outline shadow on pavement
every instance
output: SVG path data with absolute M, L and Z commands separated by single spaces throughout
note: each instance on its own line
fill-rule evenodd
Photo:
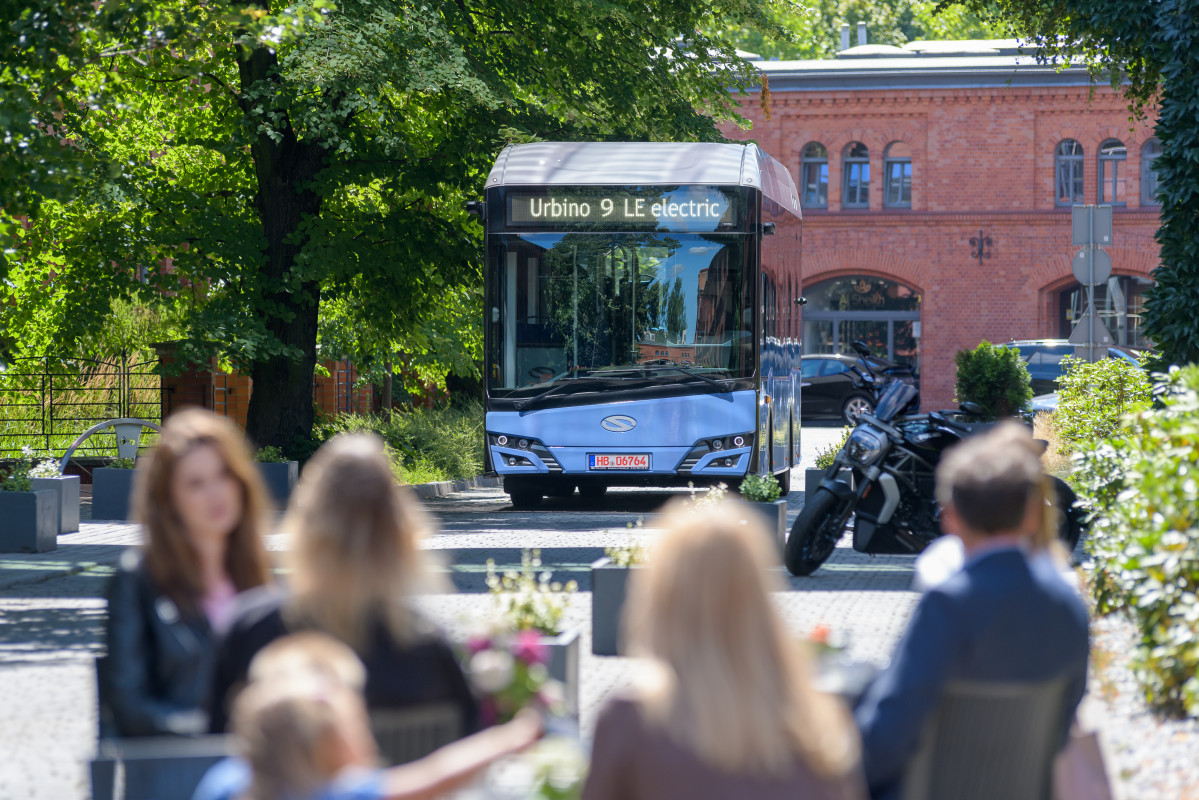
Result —
M 83 606 L 49 606 L 42 604 L 31 606 L 0 603 L 0 667 L 17 664 L 55 661 L 96 655 L 103 650 L 106 609 L 103 604 L 89 603 Z

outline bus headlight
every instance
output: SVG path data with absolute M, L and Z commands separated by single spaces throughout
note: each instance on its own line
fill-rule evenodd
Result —
M 866 466 L 874 462 L 880 455 L 886 441 L 885 434 L 867 425 L 857 427 L 850 435 L 845 446 L 846 457 L 852 463 L 859 466 Z

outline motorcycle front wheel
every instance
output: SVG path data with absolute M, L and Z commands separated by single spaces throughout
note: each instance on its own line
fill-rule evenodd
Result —
M 844 504 L 850 500 L 840 501 L 829 489 L 821 487 L 808 498 L 792 529 L 785 546 L 784 558 L 787 569 L 793 576 L 806 576 L 811 574 L 823 564 L 832 553 L 844 530 Z

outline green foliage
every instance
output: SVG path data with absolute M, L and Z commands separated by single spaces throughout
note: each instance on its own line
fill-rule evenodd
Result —
M 840 48 L 840 24 L 851 24 L 851 44 L 856 46 L 856 26 L 858 22 L 867 22 L 869 43 L 899 45 L 916 40 L 938 40 L 992 38 L 1002 35 L 1000 29 L 979 13 L 959 7 L 938 10 L 936 1 L 890 0 L 814 0 L 802 4 L 791 2 L 778 4 L 772 11 L 773 18 L 788 34 L 782 37 L 771 36 L 770 32 L 729 25 L 719 29 L 723 36 L 735 43 L 738 48 L 761 55 L 765 58 L 798 59 L 831 58 Z
M 483 470 L 483 411 L 478 403 L 463 408 L 451 407 L 428 409 L 395 410 L 381 415 L 342 414 L 319 420 L 314 430 L 315 441 L 324 442 L 341 432 L 370 432 L 386 441 L 397 476 L 402 483 L 413 484 L 473 478 Z
M 994 344 L 984 340 L 973 350 L 961 350 L 955 356 L 956 373 L 955 384 L 955 396 L 959 403 L 976 402 L 984 409 L 983 420 L 992 420 L 1014 416 L 1025 408 L 1032 397 L 1030 378 L 1027 368 L 1016 349 Z
M 815 468 L 823 470 L 827 470 L 833 466 L 837 455 L 844 446 L 849 436 L 853 432 L 853 427 L 844 427 L 841 432 L 840 439 L 823 449 L 818 449 L 815 458 Z
M 292 460 L 284 454 L 282 449 L 276 446 L 266 446 L 257 450 L 255 454 L 255 461 L 261 463 L 286 463 Z
M 1152 385 L 1145 371 L 1127 360 L 1108 358 L 1092 363 L 1069 357 L 1062 361 L 1064 373 L 1059 382 L 1059 402 L 1053 416 L 1054 428 L 1069 448 L 1074 449 L 1086 443 L 1104 439 L 1117 431 L 1120 421 L 1125 415 L 1150 408 L 1152 401 Z
M 0 341 L 20 352 L 72 353 L 100 329 L 117 300 L 152 309 L 181 333 L 181 363 L 219 357 L 249 371 L 257 388 L 248 411 L 248 433 L 260 443 L 285 447 L 308 434 L 314 416 L 310 384 L 320 342 L 323 354 L 352 354 L 372 378 L 402 355 L 423 375 L 473 373 L 480 340 L 481 226 L 463 210 L 463 200 L 479 196 L 490 165 L 505 143 L 540 140 L 715 140 L 720 122 L 739 119 L 736 90 L 754 85 L 758 77 L 727 40 L 702 29 L 709 20 L 780 35 L 763 4 L 750 0 L 565 4 L 548 0 L 452 3 L 302 0 L 283 9 L 171 2 L 76 4 L 36 0 L 0 5 L 0 108 L 0 197 L 4 197 Z M 15 224 L 16 213 L 28 214 L 27 227 Z
M 743 479 L 740 486 L 740 494 L 746 501 L 760 503 L 771 503 L 780 498 L 781 488 L 777 479 L 772 475 L 764 475 L 750 474 Z
M 136 468 L 136 460 L 133 458 L 116 458 L 107 464 L 108 468 L 118 469 L 131 470 Z
M 1150 703 L 1167 711 L 1199 717 L 1199 453 L 1199 367 L 1192 366 L 1168 375 L 1163 408 L 1141 411 L 1125 419 L 1117 433 L 1102 442 L 1084 447 L 1077 458 L 1076 484 L 1094 516 L 1088 546 L 1093 562 L 1088 571 L 1100 613 L 1125 610 L 1137 625 L 1141 637 L 1133 657 L 1136 674 Z
M 0 471 L 0 491 L 23 492 L 31 491 L 30 474 L 33 464 L 33 450 L 28 447 L 23 447 L 21 457 L 14 460 L 8 468 Z
M 578 590 L 575 580 L 563 584 L 551 581 L 551 573 L 541 570 L 542 564 L 539 550 L 523 550 L 521 569 L 497 573 L 494 560 L 487 559 L 487 584 L 505 624 L 517 631 L 529 630 L 553 636 L 561 632 L 561 625 L 572 594 Z
M 1156 284 L 1147 291 L 1143 315 L 1145 333 L 1154 341 L 1166 364 L 1199 363 L 1199 241 L 1194 220 L 1199 219 L 1199 126 L 1194 125 L 1199 109 L 1199 27 L 1195 23 L 1199 0 L 964 0 L 941 0 L 939 8 L 961 7 L 1039 45 L 1038 59 L 1047 63 L 1086 62 L 1096 80 L 1105 80 L 1126 93 L 1134 116 L 1143 117 L 1147 107 L 1157 106 L 1156 135 L 1162 143 L 1162 153 L 1155 161 L 1162 223 L 1155 237 L 1160 245 L 1161 265 L 1152 273 Z
M 624 545 L 606 547 L 604 551 L 605 555 L 610 561 L 613 566 L 628 568 L 644 564 L 646 559 L 646 552 L 644 546 L 639 542 L 631 542 Z

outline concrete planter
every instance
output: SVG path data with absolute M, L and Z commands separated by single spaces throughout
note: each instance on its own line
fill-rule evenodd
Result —
M 577 717 L 579 713 L 579 668 L 580 656 L 579 633 L 575 631 L 564 631 L 554 636 L 542 635 L 540 642 L 547 650 L 547 665 L 549 676 L 562 684 L 568 713 L 571 716 Z
M 40 491 L 20 492 L 0 491 L 0 553 L 37 553 L 56 550 L 58 530 L 58 495 L 53 491 Z
M 299 465 L 297 461 L 267 463 L 259 462 L 257 466 L 270 495 L 278 507 L 285 507 L 298 480 Z
M 93 470 L 93 493 L 92 520 L 128 521 L 131 513 L 131 498 L 136 469 L 122 469 L 105 467 Z
M 748 504 L 758 512 L 766 528 L 772 543 L 781 558 L 786 540 L 786 516 L 788 505 L 786 499 L 781 499 L 767 503 L 752 502 Z
M 620 639 L 620 626 L 627 593 L 628 582 L 633 571 L 641 567 L 623 567 L 612 564 L 610 558 L 604 557 L 591 564 L 592 614 L 592 654 L 606 656 L 623 655 Z
M 807 469 L 805 472 L 805 492 L 809 495 L 817 490 L 827 471 L 819 469 Z M 853 486 L 852 470 L 844 467 L 840 472 L 840 477 Z
M 69 475 L 49 478 L 31 478 L 32 487 L 34 491 L 52 491 L 56 493 L 57 499 L 56 529 L 58 534 L 78 531 L 80 522 L 80 478 L 76 475 Z

